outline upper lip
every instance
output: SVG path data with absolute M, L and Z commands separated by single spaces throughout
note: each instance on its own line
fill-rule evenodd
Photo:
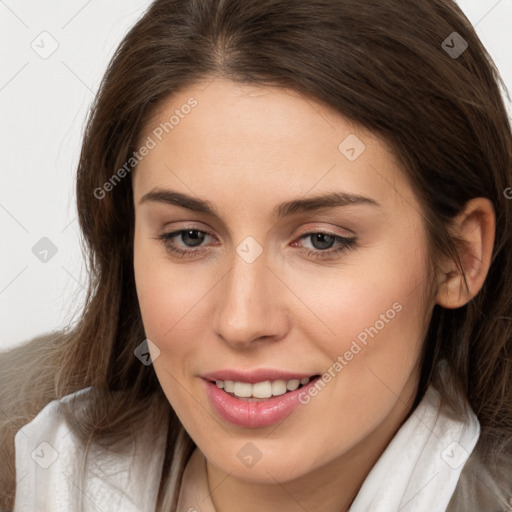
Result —
M 255 383 L 267 381 L 301 379 L 307 377 L 311 377 L 318 374 L 312 373 L 307 373 L 291 372 L 278 369 L 261 368 L 244 371 L 237 369 L 225 369 L 204 374 L 201 376 L 207 380 L 214 381 L 219 380 L 251 383 Z

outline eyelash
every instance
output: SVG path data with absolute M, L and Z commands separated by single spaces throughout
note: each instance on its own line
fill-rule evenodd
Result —
M 298 241 L 316 234 L 320 234 L 327 235 L 333 238 L 342 245 L 336 249 L 316 250 L 307 249 L 303 250 L 306 254 L 317 259 L 323 259 L 332 258 L 348 250 L 353 249 L 357 241 L 356 237 L 349 238 L 340 236 L 333 233 L 321 231 L 311 231 L 301 235 L 298 239 Z M 174 231 L 174 232 L 162 234 L 155 238 L 162 242 L 168 251 L 173 254 L 178 255 L 183 258 L 186 257 L 192 257 L 204 253 L 205 249 L 186 250 L 180 249 L 170 244 L 170 239 L 189 231 L 210 235 L 206 232 L 201 230 L 191 228 Z

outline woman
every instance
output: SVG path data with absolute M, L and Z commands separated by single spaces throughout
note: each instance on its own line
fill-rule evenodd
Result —
M 8 381 L 2 404 L 7 424 L 4 508 L 57 510 L 268 511 L 508 510 L 512 505 L 511 293 L 507 278 L 512 274 L 511 206 L 506 191 L 512 182 L 512 137 L 495 67 L 466 18 L 452 1 L 267 0 L 255 2 L 191 0 L 157 0 L 125 38 L 109 67 L 89 119 L 78 170 L 77 197 L 80 224 L 89 250 L 91 281 L 86 308 L 77 327 L 48 339 L 39 359 L 31 363 L 43 377 L 21 395 L 27 411 L 15 410 L 15 380 Z M 21 374 L 22 361 L 5 366 Z

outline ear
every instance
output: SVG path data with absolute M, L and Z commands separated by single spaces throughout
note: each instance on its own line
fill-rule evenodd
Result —
M 438 278 L 438 289 L 436 297 L 436 303 L 443 307 L 453 309 L 461 307 L 471 300 L 479 292 L 482 287 L 490 267 L 494 243 L 496 218 L 494 208 L 490 200 L 486 198 L 476 198 L 467 202 L 463 210 L 456 218 L 450 230 L 455 239 L 459 239 L 464 242 L 457 245 L 457 250 L 466 278 L 468 289 L 459 267 L 454 260 L 445 258 L 441 263 Z

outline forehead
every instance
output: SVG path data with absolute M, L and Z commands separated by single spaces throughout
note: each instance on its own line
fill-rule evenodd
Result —
M 247 199 L 259 196 L 268 199 L 277 192 L 286 190 L 294 196 L 334 189 L 361 195 L 372 193 L 379 202 L 394 195 L 413 197 L 394 156 L 383 141 L 367 130 L 348 120 L 331 108 L 293 90 L 274 87 L 235 83 L 228 80 L 216 78 L 185 88 L 162 102 L 146 124 L 139 139 L 139 146 L 152 139 L 152 148 L 140 162 L 134 175 L 134 193 L 140 197 L 152 187 L 170 185 L 184 192 L 213 196 L 227 200 Z

